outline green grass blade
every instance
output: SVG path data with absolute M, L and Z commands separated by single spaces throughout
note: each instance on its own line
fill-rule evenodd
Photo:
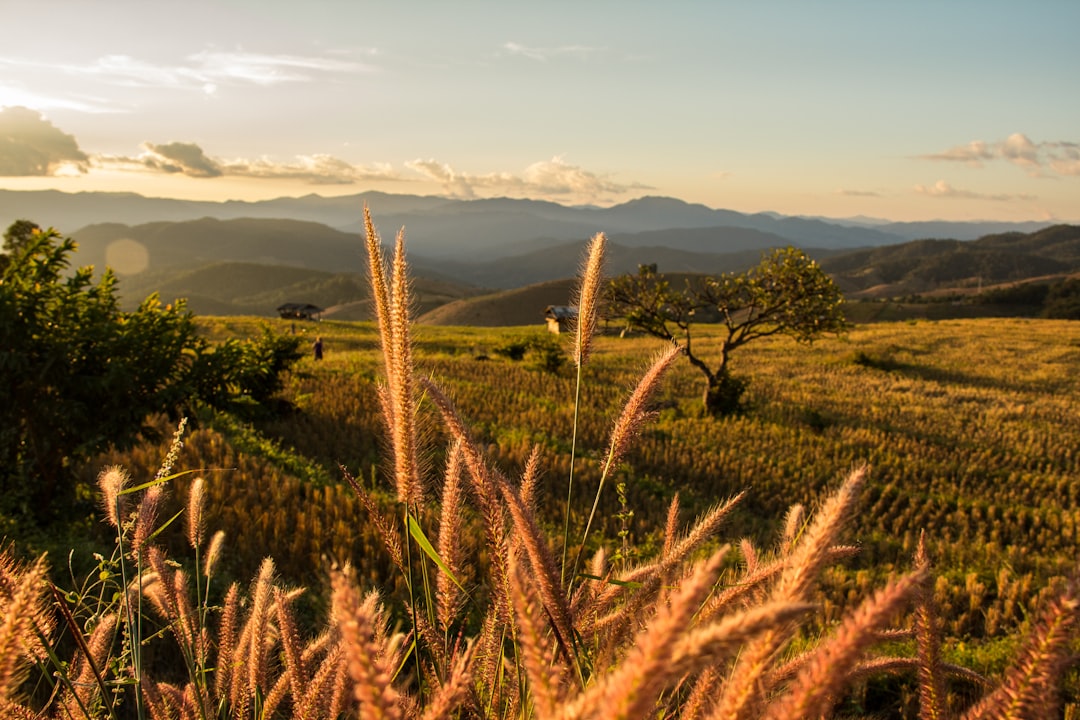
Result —
M 446 574 L 459 589 L 468 596 L 468 593 L 450 569 L 443 561 L 438 552 L 429 541 L 420 526 L 410 513 L 408 516 L 408 528 L 410 536 L 415 540 L 417 544 L 439 568 L 442 572 Z

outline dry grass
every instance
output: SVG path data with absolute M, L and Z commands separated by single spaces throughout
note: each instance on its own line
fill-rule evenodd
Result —
M 366 214 L 370 265 L 385 357 L 384 419 L 391 449 L 398 506 L 387 513 L 369 489 L 353 483 L 408 590 L 409 607 L 389 607 L 393 594 L 365 588 L 348 566 L 332 573 L 332 603 L 324 625 L 304 628 L 294 609 L 301 590 L 283 586 L 267 558 L 248 588 L 214 589 L 213 561 L 222 552 L 220 534 L 207 541 L 204 483 L 189 484 L 185 535 L 203 566 L 189 573 L 166 555 L 157 535 L 167 474 L 134 491 L 118 469 L 102 474 L 106 514 L 117 533 L 116 555 L 103 561 L 99 584 L 63 593 L 50 589 L 42 561 L 19 566 L 8 549 L 0 557 L 0 709 L 11 718 L 424 718 L 829 718 L 852 688 L 876 672 L 917 676 L 921 717 L 1042 718 L 1061 712 L 1057 686 L 1072 661 L 1078 603 L 1075 582 L 1051 593 L 1016 663 L 972 707 L 959 707 L 947 697 L 951 677 L 964 671 L 941 662 L 930 562 L 921 546 L 912 572 L 895 577 L 832 624 L 823 620 L 815 591 L 828 567 L 853 553 L 843 542 L 845 525 L 854 517 L 869 468 L 855 467 L 813 514 L 795 505 L 771 547 L 719 545 L 717 536 L 742 494 L 712 508 L 683 532 L 677 501 L 669 506 L 660 555 L 634 564 L 609 564 L 603 551 L 567 572 L 555 558 L 569 540 L 548 535 L 536 509 L 538 450 L 516 476 L 497 467 L 440 384 L 413 366 L 408 317 L 408 280 L 402 234 L 388 273 L 371 216 Z M 646 400 L 678 350 L 662 355 L 628 399 L 600 460 L 599 477 L 614 477 L 636 432 L 649 417 Z M 419 460 L 427 440 L 416 421 L 421 396 L 436 407 L 449 443 L 445 465 L 429 472 Z M 467 517 L 483 524 L 484 556 L 470 563 L 456 537 Z M 896 627 L 917 637 L 917 656 L 896 658 L 879 648 Z M 153 648 L 182 657 L 183 673 L 165 677 L 144 656 Z M 25 677 L 37 665 L 55 691 L 27 698 Z M 49 604 L 75 649 L 64 660 Z M 587 337 L 577 353 L 581 364 L 588 360 Z

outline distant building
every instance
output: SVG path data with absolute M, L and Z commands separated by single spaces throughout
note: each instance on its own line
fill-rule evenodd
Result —
M 552 333 L 559 334 L 569 329 L 570 324 L 578 318 L 578 308 L 573 306 L 561 306 L 549 305 L 544 312 L 548 330 Z
M 287 303 L 278 307 L 277 311 L 282 319 L 301 320 L 314 320 L 319 319 L 323 309 L 309 303 Z

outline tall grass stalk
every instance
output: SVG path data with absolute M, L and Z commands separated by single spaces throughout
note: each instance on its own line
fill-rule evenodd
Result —
M 583 382 L 583 369 L 592 347 L 594 334 L 598 323 L 600 292 L 603 275 L 603 267 L 607 241 L 605 233 L 596 233 L 588 246 L 580 283 L 575 293 L 578 311 L 576 324 L 574 359 L 576 374 L 569 469 L 562 541 L 562 558 L 560 568 L 561 583 L 567 587 L 566 570 L 570 531 L 570 521 L 573 504 L 573 489 L 578 437 L 578 427 L 581 408 L 581 397 Z
M 614 471 L 634 438 L 651 415 L 647 404 L 659 385 L 661 379 L 676 357 L 682 352 L 679 346 L 673 343 L 666 350 L 656 356 L 653 362 L 631 394 L 621 414 L 612 428 L 608 450 L 604 459 L 602 472 L 585 527 L 574 563 L 570 579 L 571 585 L 576 577 L 605 484 Z

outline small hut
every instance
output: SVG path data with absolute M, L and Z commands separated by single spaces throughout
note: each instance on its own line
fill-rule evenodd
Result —
M 317 320 L 323 311 L 323 309 L 309 303 L 287 303 L 278 307 L 277 311 L 282 319 L 299 320 Z
M 545 309 L 544 314 L 549 332 L 559 334 L 569 329 L 573 321 L 577 320 L 578 312 L 578 308 L 574 306 L 560 306 L 550 305 Z

